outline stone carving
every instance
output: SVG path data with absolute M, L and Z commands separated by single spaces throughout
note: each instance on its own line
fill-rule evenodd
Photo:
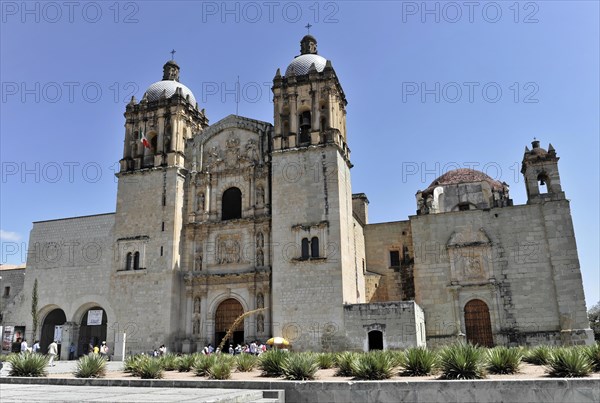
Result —
M 212 146 L 208 151 L 207 149 L 206 162 L 208 166 L 213 166 L 222 161 L 221 153 L 220 149 L 216 146 Z
M 257 206 L 261 206 L 264 205 L 265 201 L 265 194 L 264 189 L 263 187 L 259 185 L 256 190 L 256 204 Z
M 264 236 L 262 232 L 258 232 L 256 236 L 256 247 L 259 248 L 260 248 L 264 247 Z
M 194 258 L 195 263 L 194 267 L 194 271 L 200 271 L 202 270 L 203 258 L 202 247 L 203 246 L 199 245 L 196 250 L 195 259 Z
M 239 263 L 241 262 L 240 245 L 238 240 L 230 238 L 220 239 L 218 245 L 217 264 Z
M 237 165 L 240 155 L 239 144 L 240 140 L 232 135 L 226 142 L 227 149 L 226 152 L 225 163 L 228 168 L 231 168 Z
M 257 256 L 256 261 L 257 266 L 262 267 L 260 266 L 264 266 L 264 255 L 263 251 L 259 249 L 257 252 Z
M 264 296 L 262 293 L 258 293 L 256 299 L 257 300 L 256 304 L 257 308 L 264 308 Z
M 252 162 L 257 162 L 258 160 L 258 154 L 256 142 L 253 140 L 249 140 L 247 144 L 246 145 L 246 157 Z
M 193 334 L 200 334 L 200 319 L 195 319 L 193 323 Z
M 257 316 L 257 333 L 264 333 L 264 315 L 259 313 Z
M 194 301 L 194 305 L 193 312 L 197 314 L 201 313 L 200 312 L 200 305 L 201 301 L 199 297 L 196 297 Z
M 203 212 L 204 210 L 205 212 L 205 197 L 204 193 L 200 193 L 198 196 L 197 203 L 197 211 Z

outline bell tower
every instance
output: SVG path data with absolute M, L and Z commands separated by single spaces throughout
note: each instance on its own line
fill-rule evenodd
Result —
M 357 270 L 350 176 L 350 151 L 347 145 L 346 122 L 346 97 L 331 62 L 318 54 L 316 38 L 307 34 L 301 41 L 301 53 L 292 60 L 284 74 L 278 69 L 273 81 L 274 107 L 274 128 L 272 138 L 272 238 L 279 244 L 274 246 L 272 281 L 274 335 L 286 337 L 298 348 L 316 351 L 323 349 L 344 348 L 345 331 L 343 304 L 364 302 L 364 279 L 362 269 Z
M 133 96 L 126 108 L 124 145 L 118 178 L 117 202 L 114 231 L 113 261 L 111 297 L 120 316 L 117 323 L 136 323 L 144 316 L 146 329 L 153 329 L 153 334 L 143 339 L 138 347 L 142 350 L 163 344 L 175 348 L 173 329 L 177 329 L 179 314 L 179 298 L 171 297 L 180 294 L 181 245 L 186 170 L 185 151 L 186 141 L 209 125 L 204 111 L 199 109 L 192 91 L 179 81 L 180 68 L 174 60 L 170 60 L 163 66 L 163 79 L 150 85 L 139 102 Z M 154 313 L 148 316 L 149 309 Z
M 525 149 L 521 172 L 524 176 L 528 200 L 528 204 L 540 203 L 551 200 L 562 200 L 566 198 L 561 186 L 558 165 L 559 158 L 556 154 L 554 147 L 550 143 L 547 151 L 540 147 L 540 141 L 533 139 L 531 151 L 527 146 Z

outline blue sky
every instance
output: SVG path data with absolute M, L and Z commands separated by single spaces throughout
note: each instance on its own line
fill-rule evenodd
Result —
M 277 68 L 284 68 L 299 51 L 299 41 L 306 32 L 305 24 L 312 24 L 311 33 L 319 40 L 319 53 L 332 61 L 349 100 L 347 122 L 353 164 L 353 192 L 365 192 L 370 199 L 370 222 L 405 220 L 416 211 L 415 193 L 452 167 L 473 167 L 509 184 L 515 205 L 526 203 L 524 183 L 519 172 L 524 148 L 536 136 L 545 148 L 550 141 L 561 158 L 559 165 L 563 188 L 571 204 L 588 307 L 600 299 L 599 258 L 599 9 L 596 1 L 484 2 L 428 2 L 372 1 L 325 2 L 95 1 L 78 3 L 1 1 L 0 78 L 2 90 L 0 125 L 2 167 L 0 225 L 2 232 L 2 264 L 25 262 L 28 237 L 33 221 L 114 211 L 116 199 L 115 171 L 122 149 L 125 104 L 133 94 L 139 99 L 150 84 L 162 78 L 162 67 L 174 47 L 181 70 L 181 81 L 191 89 L 212 123 L 236 111 L 234 91 L 238 75 L 241 90 L 239 114 L 272 123 L 271 82 Z

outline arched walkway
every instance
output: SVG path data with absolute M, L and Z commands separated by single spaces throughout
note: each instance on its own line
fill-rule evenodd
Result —
M 105 310 L 98 305 L 87 310 L 83 315 L 80 323 L 79 334 L 79 339 L 77 345 L 77 355 L 88 354 L 90 345 L 99 347 L 102 341 L 106 341 L 107 331 L 107 326 L 108 318 Z
M 465 326 L 467 341 L 472 344 L 487 347 L 493 347 L 493 337 L 489 309 L 487 305 L 483 300 L 475 299 L 468 302 L 464 307 Z
M 61 326 L 65 324 L 66 320 L 66 316 L 64 311 L 60 308 L 56 308 L 49 312 L 45 317 L 42 324 L 41 331 L 40 343 L 41 353 L 46 353 L 48 347 L 52 342 L 55 338 L 55 332 L 56 326 Z M 60 353 L 61 344 L 59 342 L 59 355 Z M 29 344 L 33 345 L 33 341 Z
M 369 351 L 374 350 L 383 350 L 383 334 L 381 331 L 377 330 L 373 330 L 368 333 L 368 347 Z
M 243 314 L 244 310 L 240 302 L 233 298 L 229 298 L 220 303 L 215 314 L 215 347 L 219 345 L 229 329 L 238 317 Z M 234 330 L 229 342 L 235 345 L 244 343 L 244 321 L 241 321 Z

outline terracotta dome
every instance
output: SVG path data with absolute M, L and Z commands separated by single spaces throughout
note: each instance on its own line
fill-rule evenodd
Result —
M 434 189 L 439 186 L 460 184 L 465 183 L 474 183 L 486 181 L 494 190 L 501 190 L 505 187 L 500 181 L 495 180 L 483 172 L 466 168 L 461 168 L 459 169 L 451 170 L 437 178 L 430 184 L 428 188 L 423 191 L 424 194 L 433 192 Z

